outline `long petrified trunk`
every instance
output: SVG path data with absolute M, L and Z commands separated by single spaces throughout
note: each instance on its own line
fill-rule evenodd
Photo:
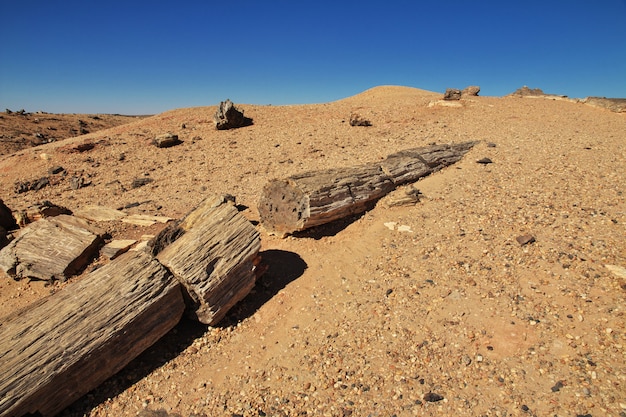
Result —
M 308 172 L 283 179 L 271 180 L 264 188 L 258 206 L 261 222 L 268 232 L 282 236 L 363 212 L 376 201 L 400 185 L 415 181 L 456 162 L 471 149 L 475 142 L 467 142 L 454 145 L 434 145 L 402 151 L 388 156 L 384 161 L 355 167 Z
M 139 252 L 130 252 L 56 293 L 2 320 L 0 327 L 0 416 L 22 416 L 27 414 L 53 416 L 117 372 L 176 325 L 185 308 L 179 284 L 163 266 L 150 255 Z

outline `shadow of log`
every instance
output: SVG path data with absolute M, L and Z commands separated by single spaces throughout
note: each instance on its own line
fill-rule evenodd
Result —
M 311 238 L 315 240 L 319 240 L 325 237 L 335 236 L 353 223 L 361 218 L 367 212 L 374 208 L 378 200 L 376 200 L 367 206 L 366 212 L 352 215 L 336 220 L 335 221 L 292 233 L 293 236 L 297 238 Z
M 279 250 L 267 250 L 260 253 L 263 262 L 268 268 L 267 272 L 258 279 L 255 286 L 249 295 L 233 307 L 219 325 L 227 327 L 247 318 L 254 314 L 260 307 L 268 301 L 287 285 L 302 275 L 307 268 L 307 264 L 298 254 L 291 252 Z

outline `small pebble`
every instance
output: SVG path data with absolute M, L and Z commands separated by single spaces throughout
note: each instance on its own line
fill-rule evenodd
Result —
M 528 244 L 533 243 L 536 241 L 534 236 L 527 234 L 516 237 L 516 241 L 522 246 Z
M 557 381 L 557 382 L 551 389 L 552 392 L 556 392 L 560 391 L 560 390 L 564 385 L 562 381 Z
M 428 402 L 436 402 L 440 401 L 444 399 L 444 397 L 439 394 L 430 392 L 424 395 L 424 400 Z

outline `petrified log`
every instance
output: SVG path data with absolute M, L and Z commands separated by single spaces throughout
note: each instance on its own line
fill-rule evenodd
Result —
M 393 182 L 383 171 L 381 167 L 372 165 L 341 169 L 309 172 L 283 179 L 274 179 L 264 186 L 258 207 L 262 223 L 268 232 L 282 236 L 343 218 L 367 210 L 368 206 L 395 188 Z
M 268 232 L 282 236 L 343 218 L 350 215 L 364 212 L 378 200 L 399 185 L 415 181 L 456 162 L 476 143 L 474 141 L 455 145 L 435 145 L 402 151 L 391 155 L 382 162 L 349 168 L 324 170 L 309 172 L 283 179 L 274 179 L 265 185 L 258 204 L 258 208 L 262 224 Z
M 25 227 L 20 235 L 0 251 L 0 268 L 9 275 L 17 279 L 26 277 L 44 280 L 57 279 L 63 280 L 79 272 L 83 269 L 97 252 L 101 239 L 98 232 L 84 220 L 68 215 L 59 215 L 34 222 Z
M 237 210 L 233 202 L 223 196 L 206 200 L 164 234 L 163 243 L 168 245 L 159 254 L 160 260 L 169 267 L 171 272 L 149 253 L 138 251 L 129 252 L 58 292 L 0 321 L 0 416 L 52 416 L 117 372 L 176 325 L 186 308 L 190 308 L 200 321 L 211 324 L 217 323 L 235 303 L 249 293 L 262 269 L 258 267 L 260 243 L 258 232 Z M 185 301 L 191 301 L 192 306 L 185 306 Z
M 179 283 L 151 255 L 141 252 L 130 252 L 47 298 L 43 299 L 21 311 L 0 321 L 0 416 L 40 415 L 44 417 L 54 415 L 116 373 L 176 325 L 183 313 L 185 307 Z
M 158 260 L 171 271 L 182 284 L 191 303 L 188 313 L 203 323 L 213 325 L 220 321 L 231 307 L 246 296 L 254 285 L 258 274 L 260 242 L 259 234 L 252 224 L 239 213 L 232 200 L 224 196 L 207 198 L 194 210 L 172 228 L 165 230 L 162 235 L 156 237 L 155 242 L 166 241 L 167 246 L 156 255 Z M 156 242 L 154 247 L 162 245 Z

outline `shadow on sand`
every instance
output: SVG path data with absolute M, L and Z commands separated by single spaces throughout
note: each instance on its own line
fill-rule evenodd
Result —
M 293 233 L 293 237 L 306 238 L 311 238 L 317 240 L 319 240 L 325 237 L 335 236 L 336 235 L 361 218 L 365 213 L 354 214 L 331 222 L 298 232 Z
M 123 392 L 142 379 L 179 355 L 206 333 L 208 326 L 184 317 L 179 323 L 169 332 L 153 345 L 132 361 L 121 371 L 107 380 L 98 387 L 78 400 L 59 414 L 60 417 L 77 417 L 89 414 L 90 410 Z M 231 309 L 227 315 L 217 326 L 221 327 L 232 326 L 254 314 L 258 309 L 288 284 L 302 275 L 307 267 L 305 261 L 296 253 L 279 250 L 268 250 L 261 252 L 262 262 L 268 266 L 268 271 L 258 279 L 251 293 Z

